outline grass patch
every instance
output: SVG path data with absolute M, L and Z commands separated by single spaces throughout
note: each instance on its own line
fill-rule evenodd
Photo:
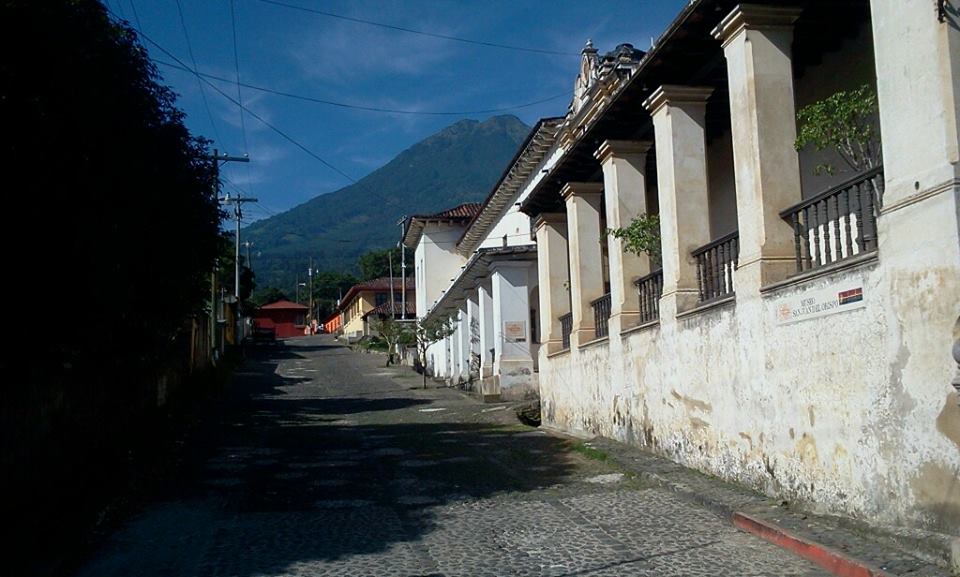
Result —
M 580 454 L 589 459 L 603 462 L 607 462 L 611 461 L 611 457 L 605 452 L 593 447 L 586 443 L 581 442 L 579 443 L 570 443 L 569 448 L 573 451 Z

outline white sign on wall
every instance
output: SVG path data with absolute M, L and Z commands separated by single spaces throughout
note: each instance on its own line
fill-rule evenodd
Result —
M 778 301 L 776 308 L 777 323 L 781 325 L 793 323 L 865 307 L 862 283 L 856 282 L 839 285 L 833 285 L 819 289 L 809 291 Z
M 526 340 L 526 322 L 522 321 L 505 321 L 503 324 L 503 331 L 505 342 L 522 342 Z

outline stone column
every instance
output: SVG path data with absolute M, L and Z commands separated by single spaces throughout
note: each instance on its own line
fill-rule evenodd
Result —
M 794 230 L 779 215 L 780 211 L 802 200 L 798 155 L 795 149 L 796 125 L 791 48 L 794 22 L 800 14 L 801 9 L 744 4 L 734 9 L 712 32 L 722 42 L 727 65 L 730 100 L 731 130 L 734 155 L 740 254 L 737 273 L 737 293 L 756 292 L 762 286 L 783 279 L 796 272 Z
M 595 154 L 603 168 L 606 221 L 609 229 L 628 227 L 633 219 L 647 212 L 646 199 L 646 155 L 653 143 L 641 141 L 608 141 L 604 142 Z M 646 254 L 640 255 L 623 252 L 624 241 L 608 234 L 611 306 L 610 335 L 618 335 L 622 329 L 636 325 L 639 318 L 639 302 L 633 281 L 651 272 L 650 259 Z
M 569 273 L 569 262 L 567 242 L 567 230 L 566 215 L 559 213 L 542 213 L 536 223 L 537 259 L 540 302 L 540 338 L 541 348 L 548 355 L 562 350 L 562 339 L 560 317 L 570 312 Z
M 530 342 L 530 331 L 529 320 L 530 316 L 528 279 L 531 263 L 527 261 L 502 261 L 491 264 L 496 353 L 494 372 L 498 377 L 501 395 L 505 398 L 517 398 L 523 396 L 523 390 L 535 384 Z
M 493 366 L 495 354 L 494 337 L 494 326 L 491 278 L 480 278 L 477 288 L 480 327 L 480 335 L 479 350 L 481 357 L 481 379 L 493 375 Z
M 469 339 L 470 331 L 466 300 L 460 306 L 457 314 L 458 324 L 458 332 L 457 336 L 458 342 L 458 360 L 457 372 L 455 380 L 462 382 L 468 380 L 469 375 L 470 344 Z
M 604 294 L 601 247 L 600 212 L 603 185 L 598 183 L 571 182 L 566 184 L 561 192 L 566 204 L 568 229 L 568 247 L 570 267 L 570 288 L 572 315 L 571 348 L 595 339 L 595 324 L 591 302 Z
M 711 241 L 709 217 L 708 187 L 705 134 L 705 116 L 706 100 L 712 92 L 712 88 L 665 85 L 658 88 L 643 104 L 653 116 L 657 156 L 657 170 L 664 283 L 660 309 L 661 319 L 673 318 L 678 313 L 695 307 L 699 299 L 696 263 L 690 252 Z
M 480 342 L 479 338 L 481 323 L 480 318 L 478 289 L 474 288 L 466 290 L 467 298 L 466 304 L 468 336 L 467 340 L 468 344 L 468 379 L 472 370 L 476 371 L 476 376 L 479 376 L 479 366 L 473 366 L 474 360 L 479 358 L 480 350 Z

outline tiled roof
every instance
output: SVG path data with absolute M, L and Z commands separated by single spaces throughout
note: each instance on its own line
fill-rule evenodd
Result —
M 307 306 L 285 300 L 281 300 L 276 302 L 266 305 L 260 307 L 260 310 L 308 310 Z
M 340 309 L 343 310 L 347 304 L 351 302 L 362 291 L 389 291 L 391 287 L 390 277 L 381 277 L 379 278 L 362 282 L 352 286 L 340 301 Z M 412 299 L 411 295 L 415 290 L 415 279 L 409 276 L 406 280 L 406 288 L 408 296 L 408 300 Z M 395 291 L 401 292 L 404 286 L 401 278 L 398 276 L 393 279 L 393 287 Z M 396 299 L 400 299 L 399 293 Z
M 472 202 L 470 203 L 465 203 L 432 215 L 419 215 L 412 217 L 427 220 L 457 219 L 462 218 L 473 218 L 481 209 L 483 203 Z
M 458 224 L 466 223 L 477 215 L 480 211 L 483 205 L 477 202 L 469 202 L 434 214 L 426 215 L 414 215 L 408 218 L 405 226 L 403 242 L 408 248 L 414 248 L 418 243 L 425 224 L 429 222 L 441 221 L 452 222 Z
M 380 305 L 369 311 L 362 316 L 366 317 L 373 315 L 390 315 L 391 306 L 389 302 Z M 416 318 L 416 306 L 408 296 L 406 308 L 407 317 L 411 319 Z M 398 297 L 393 306 L 393 316 L 401 315 L 403 311 L 403 304 Z

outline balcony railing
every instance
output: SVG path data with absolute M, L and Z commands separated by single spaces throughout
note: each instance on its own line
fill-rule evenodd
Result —
M 663 283 L 663 269 L 659 269 L 639 279 L 634 283 L 637 288 L 639 301 L 639 323 L 645 323 L 659 320 L 659 300 L 662 295 Z
M 611 312 L 611 295 L 608 293 L 591 302 L 594 314 L 595 328 L 595 337 L 600 338 L 609 335 L 609 319 Z
M 561 325 L 562 347 L 564 349 L 570 349 L 570 337 L 572 330 L 573 319 L 572 318 L 572 313 L 569 313 L 559 317 Z
M 708 302 L 732 294 L 734 290 L 734 271 L 737 267 L 739 248 L 739 231 L 735 231 L 690 252 L 697 262 L 697 277 L 700 302 Z
M 795 238 L 795 254 L 798 273 L 840 261 L 877 248 L 876 217 L 882 199 L 884 182 L 882 167 L 876 167 L 781 212 L 780 216 L 793 227 Z

